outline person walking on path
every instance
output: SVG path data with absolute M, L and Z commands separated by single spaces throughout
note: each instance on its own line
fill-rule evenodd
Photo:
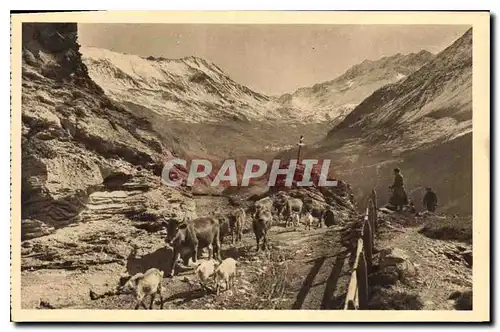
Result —
M 437 196 L 435 192 L 434 193 L 430 187 L 427 187 L 426 189 L 426 193 L 424 196 L 423 200 L 423 204 L 427 209 L 430 212 L 435 212 L 435 211 L 437 204 Z

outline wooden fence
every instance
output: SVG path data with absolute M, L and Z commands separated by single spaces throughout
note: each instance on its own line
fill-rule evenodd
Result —
M 357 241 L 357 246 L 355 259 L 346 297 L 344 310 L 353 310 L 366 309 L 369 301 L 368 275 L 372 271 L 374 243 L 378 225 L 376 192 L 373 189 L 368 201 L 365 213 L 363 217 L 363 226 L 361 236 Z

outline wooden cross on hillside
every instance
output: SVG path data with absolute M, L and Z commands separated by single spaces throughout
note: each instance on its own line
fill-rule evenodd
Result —
M 300 164 L 300 160 L 301 154 L 300 156 L 302 146 L 303 146 L 306 144 L 302 142 L 304 141 L 304 136 L 302 135 L 301 134 L 298 145 L 298 150 L 297 163 Z

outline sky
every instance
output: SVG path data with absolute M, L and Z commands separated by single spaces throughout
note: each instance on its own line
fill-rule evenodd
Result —
M 192 24 L 123 24 L 94 23 L 90 24 L 78 24 L 80 45 L 104 48 L 114 51 L 144 56 L 160 56 L 173 59 L 188 56 L 197 56 L 213 62 L 235 81 L 250 88 L 255 91 L 269 95 L 280 95 L 284 93 L 292 93 L 299 88 L 334 79 L 352 66 L 366 59 L 373 60 L 398 53 L 407 54 L 425 49 L 433 53 L 439 53 L 467 31 L 468 26 L 448 25 L 266 25 L 262 24 L 248 25 Z

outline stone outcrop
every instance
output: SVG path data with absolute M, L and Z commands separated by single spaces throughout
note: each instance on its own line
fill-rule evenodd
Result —
M 86 66 L 82 63 L 77 40 L 77 25 L 73 23 L 24 23 L 23 28 L 22 97 L 22 217 L 23 236 L 27 238 L 47 234 L 56 229 L 78 222 L 109 218 L 116 214 L 140 219 L 149 213 L 156 217 L 145 217 L 150 221 L 156 221 L 162 212 L 148 196 L 165 196 L 171 189 L 161 185 L 160 179 L 163 157 L 172 154 L 154 131 L 150 122 L 110 100 L 88 75 Z

